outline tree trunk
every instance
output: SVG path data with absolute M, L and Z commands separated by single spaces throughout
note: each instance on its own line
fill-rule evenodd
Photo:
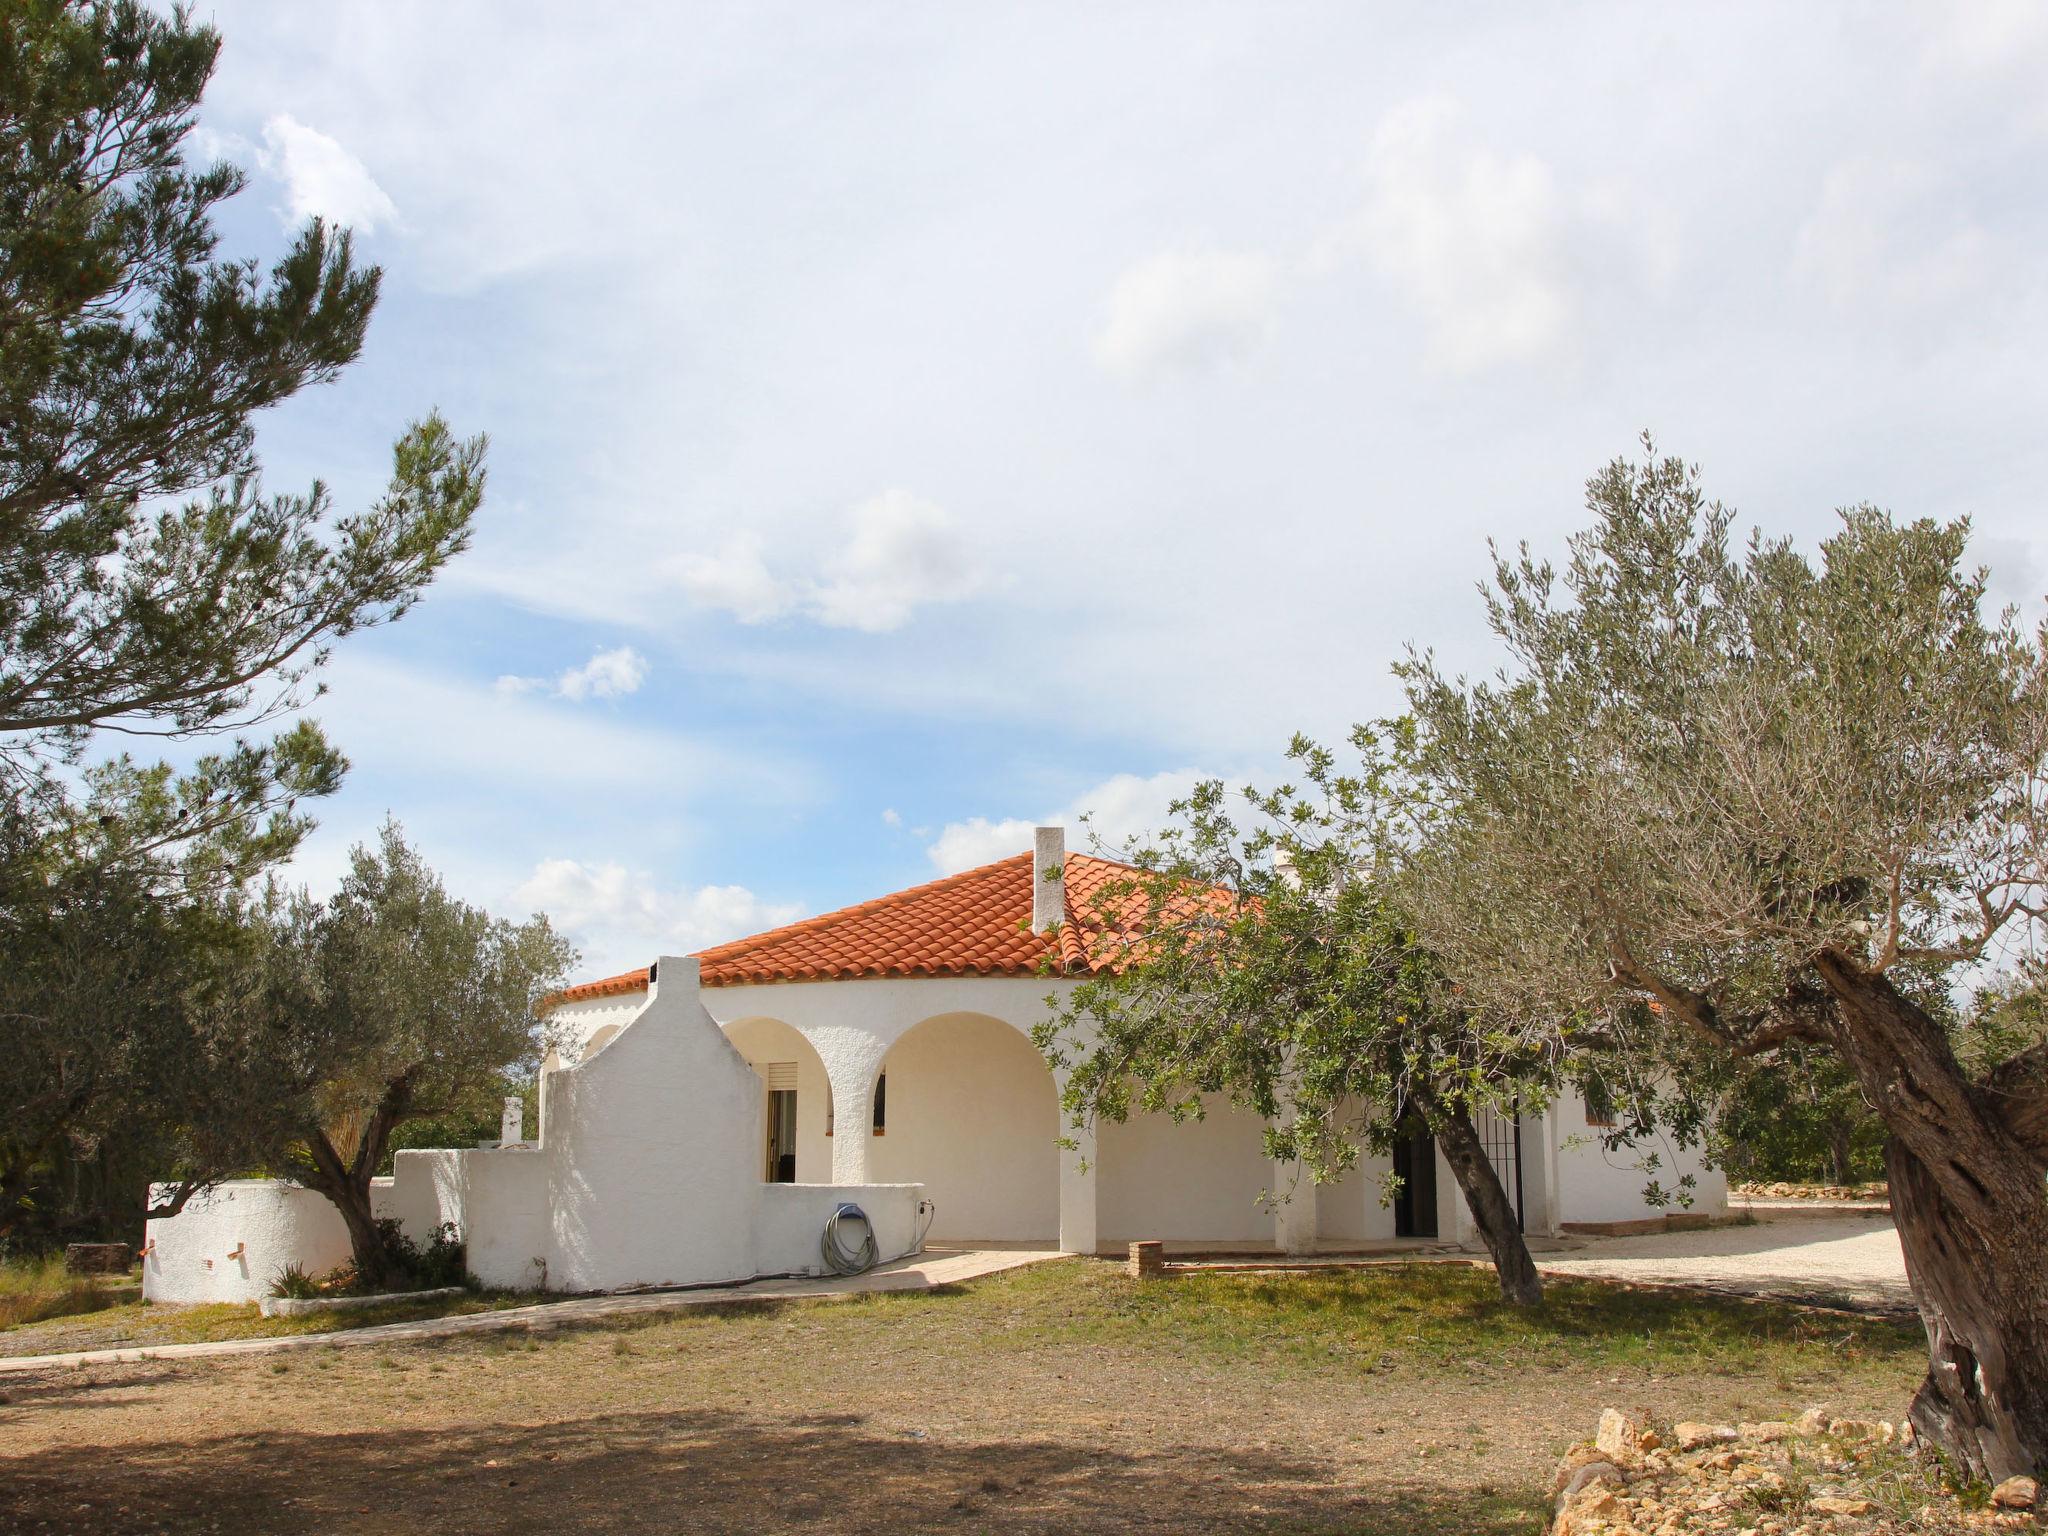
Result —
M 1508 1197 L 1465 1109 L 1444 1104 L 1431 1090 L 1418 1086 L 1411 1091 L 1416 1105 L 1431 1124 L 1494 1263 L 1503 1300 L 1518 1306 L 1535 1306 L 1542 1302 L 1543 1286 L 1529 1252 L 1514 1205 Z
M 1913 1291 L 1930 1343 L 1930 1369 L 1909 1410 L 1915 1429 L 1951 1454 L 1970 1475 L 1994 1483 L 2010 1476 L 2048 1474 L 2048 1148 L 2040 1144 L 2038 1086 L 2012 1094 L 1972 1081 L 1956 1061 L 1943 1028 L 1889 982 L 1844 957 L 1824 953 L 1815 967 L 1838 1003 L 1839 1046 L 1889 1133 L 1886 1157 L 1893 1209 Z
M 335 1204 L 348 1229 L 357 1272 L 367 1289 L 383 1289 L 404 1278 L 373 1214 L 370 1184 L 392 1132 L 411 1106 L 413 1069 L 388 1082 L 376 1106 L 358 1130 L 353 1158 L 345 1164 L 325 1129 L 315 1128 L 306 1142 L 313 1167 L 302 1180 Z

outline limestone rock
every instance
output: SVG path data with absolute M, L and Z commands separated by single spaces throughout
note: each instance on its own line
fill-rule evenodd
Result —
M 1809 1507 L 1818 1513 L 1854 1517 L 1869 1513 L 1874 1506 L 1868 1499 L 1825 1495 L 1811 1499 Z
M 2036 1479 L 2028 1476 L 2020 1475 L 2003 1480 L 1992 1490 L 1991 1499 L 1994 1506 L 2005 1509 L 2032 1510 L 2039 1501 L 2039 1488 Z
M 1817 1436 L 1826 1430 L 1829 1416 L 1826 1407 L 1817 1405 L 1806 1409 L 1793 1424 L 1797 1433 L 1803 1436 Z
M 1709 1424 L 1693 1421 L 1682 1421 L 1674 1426 L 1674 1433 L 1679 1449 L 1686 1451 L 1697 1450 L 1710 1445 L 1731 1443 L 1738 1438 L 1736 1430 L 1730 1426 Z
M 1574 1471 L 1562 1490 L 1563 1501 L 1568 1504 L 1579 1498 L 1588 1488 L 1597 1483 L 1612 1486 L 1626 1485 L 1626 1474 L 1612 1462 L 1602 1460 L 1583 1464 Z
M 1561 1495 L 1579 1468 L 1590 1463 L 1604 1461 L 1604 1457 L 1597 1447 L 1589 1443 L 1581 1443 L 1572 1447 L 1561 1457 L 1552 1479 L 1551 1492 L 1553 1496 Z
M 1799 1432 L 1790 1421 L 1763 1421 L 1759 1422 L 1744 1422 L 1738 1425 L 1739 1434 L 1746 1439 L 1767 1443 L 1777 1443 L 1791 1438 Z
M 1638 1430 L 1634 1423 L 1618 1410 L 1607 1408 L 1601 1416 L 1594 1444 L 1608 1459 L 1617 1463 L 1633 1459 L 1638 1449 Z

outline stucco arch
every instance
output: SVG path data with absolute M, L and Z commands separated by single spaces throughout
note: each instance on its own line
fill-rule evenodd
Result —
M 724 1027 L 727 1038 L 763 1080 L 762 1090 L 765 1113 L 768 1068 L 771 1063 L 794 1062 L 797 1067 L 797 1114 L 796 1181 L 802 1183 L 829 1183 L 834 1181 L 832 1136 L 833 1095 L 825 1064 L 808 1038 L 792 1025 L 771 1016 L 759 1015 L 739 1019 Z
M 869 1148 L 870 1177 L 877 1183 L 919 1182 L 935 1206 L 934 1238 L 1054 1242 L 1060 1230 L 1059 1118 L 1054 1080 L 1042 1056 L 1017 1024 L 986 1013 L 954 1012 L 926 1018 L 895 1039 L 879 1067 L 886 1080 L 886 1125 Z

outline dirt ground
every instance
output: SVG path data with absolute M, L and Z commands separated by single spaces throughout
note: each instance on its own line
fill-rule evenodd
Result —
M 929 1293 L 685 1315 L 621 1326 L 266 1357 L 73 1369 L 0 1381 L 0 1528 L 8 1531 L 325 1532 L 1180 1531 L 1531 1532 L 1539 1528 L 1552 1459 L 1610 1404 L 1647 1419 L 1775 1417 L 1822 1398 L 1844 1412 L 1895 1417 L 1920 1369 L 1915 1338 L 1889 1325 L 1781 1312 L 1747 1303 L 1634 1294 L 1596 1285 L 1556 1286 L 1541 1317 L 1510 1314 L 1491 1300 L 1484 1272 L 1446 1267 L 1274 1278 L 1220 1275 L 1137 1286 L 1111 1264 L 1071 1260 Z

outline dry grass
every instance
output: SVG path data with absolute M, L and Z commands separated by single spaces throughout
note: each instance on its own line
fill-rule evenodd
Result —
M 136 1282 L 126 1277 L 72 1275 L 66 1272 L 61 1255 L 30 1259 L 11 1259 L 0 1264 L 0 1332 L 51 1319 L 96 1312 L 119 1304 L 136 1291 Z
M 1583 1283 L 1557 1285 L 1536 1315 L 1499 1307 L 1485 1273 L 1443 1266 L 1281 1276 L 1215 1275 L 1137 1286 L 1111 1264 L 1069 1260 L 942 1291 L 646 1315 L 591 1328 L 203 1362 L 95 1368 L 0 1382 L 0 1528 L 481 1533 L 564 1531 L 1358 1532 L 1498 1536 L 1537 1530 L 1551 1461 L 1609 1403 L 1643 1417 L 1775 1418 L 1823 1397 L 1845 1412 L 1896 1414 L 1920 1369 L 1919 1340 L 1892 1325 Z

